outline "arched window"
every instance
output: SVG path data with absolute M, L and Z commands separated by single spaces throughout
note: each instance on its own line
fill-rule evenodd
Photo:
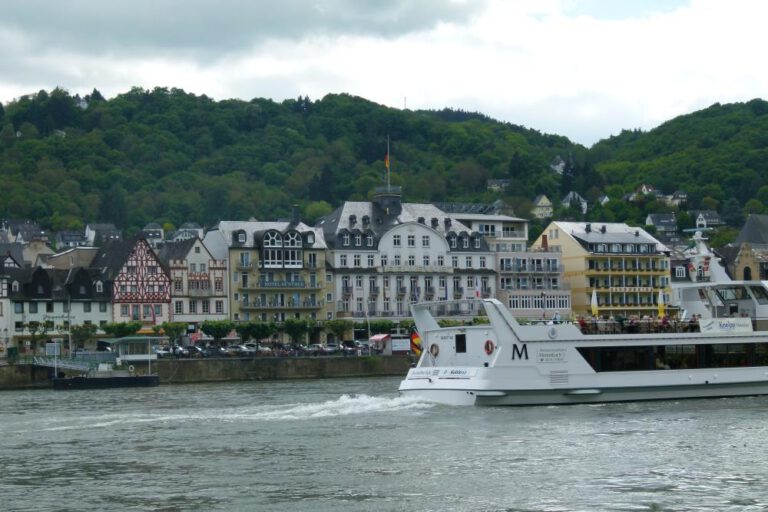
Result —
M 270 231 L 265 234 L 263 240 L 263 247 L 282 247 L 282 238 L 278 232 L 274 231 Z
M 302 242 L 300 234 L 297 232 L 293 231 L 288 233 L 284 237 L 284 243 L 283 241 L 285 247 L 302 247 Z

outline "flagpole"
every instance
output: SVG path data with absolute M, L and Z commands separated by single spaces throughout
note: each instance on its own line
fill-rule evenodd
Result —
M 390 146 L 389 135 L 387 135 L 387 191 L 389 192 L 391 191 L 390 174 L 391 176 L 390 169 Z

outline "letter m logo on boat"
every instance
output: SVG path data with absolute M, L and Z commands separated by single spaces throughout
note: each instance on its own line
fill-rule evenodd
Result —
M 518 359 L 523 360 L 523 359 L 527 360 L 529 359 L 527 349 L 527 345 L 522 343 L 522 348 L 518 348 L 518 344 L 512 344 L 512 360 Z

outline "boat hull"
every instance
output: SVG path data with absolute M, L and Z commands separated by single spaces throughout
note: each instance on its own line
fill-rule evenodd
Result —
M 81 377 L 53 378 L 53 389 L 58 390 L 98 389 L 133 387 L 153 387 L 159 385 L 159 376 L 155 375 L 144 375 L 140 376 L 122 376 L 100 377 Z
M 764 395 L 768 394 L 768 380 L 737 383 L 719 383 L 659 386 L 590 388 L 526 389 L 471 389 L 467 387 L 433 386 L 423 386 L 405 381 L 399 391 L 402 396 L 413 397 L 432 402 L 451 405 L 505 406 L 556 405 L 615 402 L 712 398 Z

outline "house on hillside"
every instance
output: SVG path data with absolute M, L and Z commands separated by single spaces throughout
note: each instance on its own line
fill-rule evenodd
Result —
M 76 231 L 66 230 L 62 230 L 57 233 L 55 239 L 56 248 L 59 250 L 76 247 L 86 246 L 88 245 L 88 241 L 84 233 Z
M 204 235 L 203 227 L 196 223 L 192 222 L 187 222 L 182 224 L 179 229 L 170 235 L 170 240 L 176 242 L 196 238 L 203 239 Z
M 565 206 L 575 207 L 579 208 L 582 214 L 586 214 L 588 207 L 587 201 L 579 194 L 574 191 L 570 191 L 562 200 L 562 204 Z
M 164 242 L 165 236 L 164 230 L 160 224 L 153 222 L 145 225 L 141 232 L 143 237 L 147 240 L 152 247 L 156 249 L 160 245 Z
M 535 218 L 540 219 L 548 218 L 552 217 L 553 213 L 553 206 L 551 202 L 546 195 L 538 195 L 533 202 L 533 207 L 531 211 L 531 215 Z
M 487 190 L 496 192 L 500 192 L 505 190 L 509 187 L 510 183 L 510 179 L 488 179 L 486 183 Z
M 48 234 L 40 227 L 38 223 L 28 219 L 10 219 L 3 222 L 3 229 L 6 233 L 7 238 L 9 242 L 15 242 L 23 244 L 35 241 L 48 242 Z
M 712 229 L 724 225 L 719 213 L 714 210 L 690 210 L 686 213 L 694 220 L 696 229 Z
M 654 226 L 659 240 L 669 245 L 681 243 L 682 239 L 678 233 L 678 228 L 676 216 L 674 213 L 655 213 L 653 214 L 649 214 L 646 218 L 645 226 Z
M 85 229 L 85 236 L 90 246 L 99 246 L 105 243 L 115 241 L 120 241 L 122 238 L 122 232 L 116 228 L 114 224 L 110 223 L 93 223 L 87 225 Z

